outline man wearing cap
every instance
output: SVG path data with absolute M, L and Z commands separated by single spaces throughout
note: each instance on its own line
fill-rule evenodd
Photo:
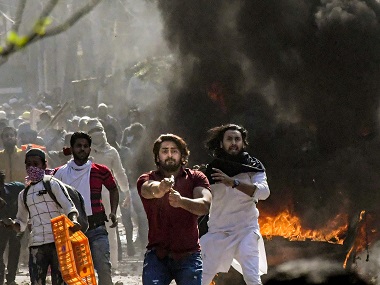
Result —
M 107 230 L 105 224 L 110 218 L 111 222 L 110 228 L 115 228 L 118 222 L 116 214 L 119 201 L 119 194 L 116 183 L 111 171 L 106 165 L 94 163 L 89 159 L 91 148 L 92 140 L 89 134 L 82 132 L 76 132 L 71 136 L 70 143 L 70 147 L 73 157 L 69 162 L 59 168 L 56 172 L 54 176 L 65 183 L 75 187 L 82 195 L 84 199 L 89 224 L 89 228 L 86 234 L 89 241 L 93 262 L 98 275 L 98 285 L 112 285 L 110 254 L 110 245 Z M 103 185 L 109 192 L 110 214 L 104 207 L 102 199 Z
M 27 178 L 30 186 L 26 196 L 26 201 L 24 201 L 24 193 L 25 189 L 21 191 L 18 197 L 18 209 L 15 220 L 9 219 L 5 222 L 5 226 L 11 227 L 17 232 L 23 232 L 26 228 L 30 219 L 31 231 L 29 241 L 29 268 L 30 280 L 32 285 L 45 284 L 49 265 L 51 272 L 51 280 L 53 285 L 63 285 L 64 283 L 60 272 L 57 254 L 51 224 L 51 219 L 57 217 L 63 213 L 67 215 L 74 224 L 73 231 L 79 230 L 81 226 L 77 221 L 78 212 L 67 191 L 64 185 L 54 180 L 50 181 L 52 191 L 60 206 L 54 201 L 45 188 L 43 182 L 47 165 L 45 152 L 40 149 L 32 148 L 25 153 L 25 165 L 27 174 Z

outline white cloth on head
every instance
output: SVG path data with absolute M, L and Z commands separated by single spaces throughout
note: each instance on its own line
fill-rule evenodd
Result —
M 91 130 L 96 129 L 103 130 L 104 128 L 101 122 L 96 118 L 91 118 L 86 121 L 85 129 L 87 132 L 91 132 Z
M 111 145 L 109 144 L 107 140 L 106 133 L 103 131 L 98 131 L 91 133 L 92 143 L 92 149 L 93 149 L 99 152 L 103 152 L 107 151 L 111 149 Z
M 119 190 L 123 192 L 129 192 L 129 181 L 125 170 L 122 164 L 118 151 L 112 146 L 107 143 L 107 144 L 102 147 L 98 147 L 94 145 L 91 146 L 92 150 L 91 154 L 93 159 L 93 163 L 99 163 L 107 166 L 111 171 L 120 189 Z M 102 191 L 102 195 L 107 192 L 109 191 Z M 109 199 L 103 199 L 103 201 L 109 201 Z
M 82 195 L 85 203 L 85 207 L 87 215 L 88 216 L 92 215 L 91 199 L 90 186 L 90 175 L 92 163 L 89 159 L 83 166 L 78 166 L 72 158 L 69 162 L 58 169 L 54 176 L 58 179 L 67 184 L 72 186 L 78 190 Z

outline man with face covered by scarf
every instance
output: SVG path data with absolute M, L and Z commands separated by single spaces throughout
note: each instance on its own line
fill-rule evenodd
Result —
M 213 197 L 208 222 L 208 232 L 201 237 L 202 257 L 204 264 L 203 279 L 202 284 L 209 285 L 216 273 L 228 271 L 233 261 L 235 265 L 242 274 L 247 285 L 253 285 L 262 284 L 260 275 L 265 274 L 267 270 L 267 266 L 264 245 L 260 232 L 258 221 L 259 212 L 256 206 L 259 200 L 264 200 L 268 198 L 270 193 L 264 167 L 261 162 L 247 153 L 245 149 L 248 144 L 247 139 L 247 131 L 242 127 L 233 123 L 209 129 L 209 137 L 206 142 L 206 146 L 215 159 L 207 165 L 206 174 L 210 182 Z
M 37 148 L 32 148 L 25 153 L 25 164 L 28 177 L 27 178 L 30 184 L 26 197 L 26 201 L 24 201 L 24 190 L 19 193 L 18 200 L 18 209 L 15 220 L 10 219 L 6 221 L 6 226 L 11 227 L 17 232 L 21 232 L 25 230 L 30 219 L 31 231 L 29 241 L 29 269 L 31 285 L 45 284 L 49 266 L 51 270 L 52 285 L 59 285 L 64 284 L 59 268 L 58 259 L 50 220 L 64 213 L 74 222 L 73 232 L 82 228 L 77 221 L 78 212 L 67 191 L 64 185 L 55 180 L 50 181 L 52 192 L 60 205 L 56 203 L 45 188 L 43 182 L 47 165 L 45 152 Z
M 87 121 L 86 127 L 87 133 L 92 137 L 92 149 L 91 154 L 94 163 L 99 163 L 107 166 L 112 172 L 115 178 L 119 190 L 123 192 L 125 197 L 126 195 L 130 201 L 129 182 L 118 152 L 115 148 L 108 143 L 105 131 L 103 126 L 98 119 L 94 118 Z M 106 222 L 107 230 L 109 235 L 110 245 L 110 258 L 112 265 L 112 269 L 115 270 L 118 268 L 118 248 L 116 228 L 110 228 L 111 222 Z M 109 191 L 102 191 L 102 198 L 107 213 L 110 211 L 110 204 L 106 202 L 109 201 Z

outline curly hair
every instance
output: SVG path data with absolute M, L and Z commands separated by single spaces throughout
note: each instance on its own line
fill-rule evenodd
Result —
M 157 161 L 159 154 L 159 150 L 160 148 L 162 143 L 166 141 L 170 141 L 174 142 L 180 151 L 182 158 L 182 165 L 186 165 L 188 162 L 188 158 L 190 154 L 187 144 L 184 140 L 184 139 L 176 135 L 172 134 L 161 134 L 155 141 L 153 147 L 153 151 L 155 162 L 155 163 L 158 167 L 159 163 Z

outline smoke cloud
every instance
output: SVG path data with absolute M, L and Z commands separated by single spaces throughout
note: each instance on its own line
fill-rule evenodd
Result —
M 380 47 L 379 18 L 380 4 L 376 1 L 326 1 L 303 0 L 267 1 L 250 0 L 230 1 L 167 1 L 157 2 L 164 24 L 164 35 L 171 49 L 178 58 L 178 76 L 169 87 L 169 127 L 189 141 L 193 162 L 205 163 L 209 160 L 202 146 L 207 128 L 224 123 L 232 122 L 244 125 L 250 132 L 250 152 L 263 161 L 267 168 L 272 195 L 263 208 L 292 206 L 293 210 L 304 215 L 306 225 L 312 227 L 323 225 L 336 214 L 346 210 L 352 216 L 362 209 L 372 209 L 380 198 L 377 192 L 379 151 L 377 135 L 380 72 L 379 63 Z M 289 205 L 284 205 L 284 197 L 288 197 Z M 179 117 L 183 123 L 178 124 Z

